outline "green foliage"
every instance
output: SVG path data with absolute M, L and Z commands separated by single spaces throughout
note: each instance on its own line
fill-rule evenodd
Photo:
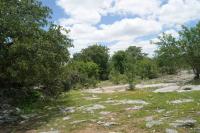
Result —
M 144 59 L 142 58 L 146 55 L 143 53 L 142 52 L 140 47 L 132 46 L 130 46 L 125 52 L 127 53 L 127 57 L 126 68 L 125 75 L 127 76 L 127 80 L 129 84 L 129 88 L 132 90 L 134 89 L 134 85 L 133 83 L 135 79 L 136 81 L 137 67 L 137 62 L 142 59 Z
M 179 32 L 180 38 L 178 43 L 176 44 L 179 46 L 183 56 L 186 62 L 190 65 L 194 72 L 196 76 L 194 77 L 197 79 L 199 79 L 200 77 L 200 22 L 194 27 L 188 28 L 184 26 L 183 27 L 182 31 Z
M 178 48 L 176 44 L 177 44 L 177 41 L 172 35 L 164 34 L 158 38 L 160 40 L 154 44 L 157 44 L 159 48 L 158 49 L 156 52 L 156 57 L 155 57 L 157 61 L 158 67 L 159 65 L 160 70 L 162 73 L 173 74 L 177 73 L 178 69 L 178 68 L 182 67 L 180 65 L 184 63 L 182 62 L 181 61 L 181 52 L 179 48 Z
M 157 57 L 158 65 L 166 72 L 172 74 L 176 72 L 179 67 L 179 69 L 181 68 L 188 65 L 192 68 L 196 76 L 194 77 L 199 80 L 200 76 L 200 29 L 200 21 L 196 26 L 188 28 L 184 26 L 183 27 L 181 31 L 179 33 L 179 38 L 175 38 L 170 35 L 164 34 L 160 37 L 159 38 L 159 42 L 158 42 L 154 44 L 158 44 L 159 48 L 157 52 Z
M 130 88 L 134 90 L 134 86 L 133 82 L 135 82 L 138 77 L 143 78 L 141 79 L 150 78 L 148 79 L 156 78 L 158 73 L 157 66 L 154 60 L 147 57 L 145 53 L 142 53 L 141 47 L 131 46 L 127 49 L 128 50 L 115 52 L 111 59 L 110 63 L 111 67 L 110 80 L 114 82 L 115 84 L 119 84 L 121 80 L 122 81 L 125 80 L 130 84 Z
M 71 40 L 66 36 L 61 33 L 61 31 L 69 32 L 59 26 L 51 24 L 48 20 L 51 12 L 49 8 L 42 6 L 42 3 L 36 0 L 32 1 L 28 0 L 11 0 L 13 1 L 2 0 L 0 3 L 0 28 L 0 61 L 0 90 L 1 98 L 3 99 L 5 95 L 3 93 L 9 89 L 10 94 L 13 94 L 8 96 L 14 98 L 23 95 L 29 97 L 33 91 L 34 86 L 40 86 L 41 91 L 46 95 L 54 95 L 58 94 L 61 90 L 59 81 L 62 70 L 63 65 L 67 63 L 69 59 L 69 54 L 68 49 L 71 45 Z
M 127 55 L 125 51 L 119 51 L 115 52 L 111 59 L 111 64 L 112 68 L 113 68 L 118 72 L 121 74 L 124 74 L 125 70 L 125 65 L 127 61 Z
M 67 91 L 73 88 L 84 87 L 88 88 L 90 86 L 96 86 L 98 79 L 99 73 L 99 69 L 98 65 L 92 62 L 74 61 L 72 61 L 64 67 L 64 72 L 62 74 L 62 80 L 65 90 L 66 91 Z
M 115 84 L 126 83 L 126 79 L 127 80 L 125 75 L 124 74 L 120 74 L 120 72 L 113 69 L 112 69 L 109 75 L 109 79 Z
M 74 60 L 83 61 L 88 62 L 89 61 L 93 62 L 97 64 L 100 70 L 99 71 L 99 78 L 100 80 L 104 80 L 108 79 L 108 73 L 109 75 L 108 68 L 108 58 L 109 60 L 108 48 L 104 46 L 98 45 L 92 45 L 87 48 L 82 50 L 81 52 L 74 55 Z
M 145 78 L 151 79 L 156 78 L 158 75 L 158 69 L 155 61 L 149 58 L 145 58 L 137 62 L 137 74 L 143 79 L 147 79 Z

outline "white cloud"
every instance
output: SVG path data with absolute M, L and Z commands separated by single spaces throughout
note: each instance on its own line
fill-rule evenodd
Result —
M 64 9 L 64 10 L 70 17 L 69 19 L 65 19 L 67 25 L 68 24 L 86 23 L 93 24 L 97 24 L 101 19 L 101 14 L 104 14 L 106 9 L 110 8 L 113 0 L 57 0 L 57 5 L 58 5 Z
M 125 41 L 127 42 L 121 41 L 113 45 L 109 46 L 111 56 L 112 54 L 113 56 L 113 53 L 119 50 L 125 50 L 130 46 L 134 46 L 141 47 L 143 52 L 146 53 L 151 57 L 154 55 L 154 51 L 155 51 L 157 47 L 156 45 L 151 43 L 151 40 L 148 40 L 144 41 L 138 41 L 140 42 L 132 41 Z
M 169 0 L 167 4 L 163 5 L 160 10 L 158 16 L 159 14 L 159 21 L 167 25 L 172 24 L 176 24 L 181 25 L 191 20 L 199 19 L 200 17 L 200 0 Z
M 131 40 L 141 36 L 147 35 L 158 32 L 162 29 L 162 26 L 157 21 L 153 20 L 147 20 L 139 18 L 136 18 L 132 19 L 124 19 L 116 22 L 110 25 L 101 25 L 102 29 L 102 32 L 106 35 L 106 39 L 116 40 L 120 41 L 121 40 Z
M 109 43 L 116 42 L 109 46 L 111 53 L 117 50 L 125 50 L 128 46 L 133 45 L 139 46 L 143 48 L 144 52 L 150 53 L 151 56 L 156 47 L 155 45 L 149 43 L 150 39 L 157 40 L 153 37 L 139 42 L 135 40 L 140 37 L 148 36 L 154 34 L 160 35 L 161 32 L 169 33 L 176 37 L 178 36 L 177 31 L 181 25 L 193 20 L 200 20 L 200 0 L 168 0 L 167 3 L 162 4 L 161 0 L 56 0 L 57 5 L 64 9 L 65 13 L 70 17 L 66 18 L 62 18 L 57 22 L 61 25 L 71 30 L 70 35 L 71 38 L 74 39 L 74 46 L 76 47 L 70 49 L 71 53 L 77 52 L 86 47 L 95 43 L 102 42 L 107 42 Z M 122 19 L 121 20 L 117 19 L 112 20 L 113 22 L 109 24 L 103 24 L 101 20 L 103 16 L 107 16 L 109 14 L 114 15 L 121 15 Z
M 115 0 L 115 5 L 111 10 L 111 12 L 115 13 L 124 14 L 128 14 L 137 15 L 142 17 L 146 15 L 150 15 L 156 12 L 157 11 L 158 11 L 160 5 L 160 1 L 158 0 Z
M 154 20 L 147 20 L 139 18 L 136 18 L 132 19 L 125 19 L 121 20 L 109 25 L 101 25 L 99 29 L 94 26 L 85 24 L 76 24 L 71 27 L 71 32 L 70 34 L 73 39 L 87 39 L 99 41 L 115 41 L 128 40 L 132 40 L 138 37 L 151 34 L 154 33 L 159 33 L 162 29 L 162 28 L 161 24 Z
M 127 42 L 125 43 L 131 42 L 137 38 L 145 35 L 149 35 L 153 33 L 159 33 L 162 28 L 162 27 L 157 21 L 151 20 L 147 20 L 139 18 L 135 18 L 133 19 L 125 19 L 121 20 L 109 25 L 101 25 L 99 29 L 94 26 L 86 24 L 75 24 L 70 28 L 71 32 L 70 33 L 70 37 L 75 40 L 74 42 L 75 48 L 72 50 L 76 51 L 74 50 L 80 51 L 83 46 L 88 46 L 89 44 L 101 42 L 111 42 L 115 41 L 122 42 Z
M 171 29 L 164 32 L 164 33 L 169 34 L 173 35 L 172 36 L 177 38 L 179 35 L 177 31 L 173 29 Z

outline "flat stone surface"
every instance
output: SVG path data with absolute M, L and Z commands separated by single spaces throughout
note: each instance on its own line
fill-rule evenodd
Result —
M 98 114 L 105 115 L 111 114 L 111 112 L 103 111 L 102 111 Z
M 146 124 L 147 129 L 148 128 L 152 128 L 154 126 L 163 124 L 162 120 L 154 120 L 152 116 L 149 116 L 145 118 Z
M 73 124 L 78 124 L 84 122 L 86 122 L 86 120 L 77 120 L 70 123 Z
M 116 125 L 118 125 L 118 123 L 114 122 L 108 122 L 98 121 L 97 124 L 103 125 L 105 127 L 110 127 Z
M 180 87 L 181 86 L 174 85 L 172 86 L 168 86 L 163 88 L 157 89 L 154 91 L 152 92 L 158 93 L 158 92 L 162 93 L 167 92 L 172 92 L 177 91 Z
M 112 103 L 112 105 L 116 105 L 125 104 L 136 104 L 147 105 L 148 103 L 143 100 L 129 100 L 125 99 L 123 100 L 108 100 L 104 102 L 107 103 Z
M 84 111 L 93 113 L 95 111 L 93 110 L 105 109 L 105 106 L 104 106 L 100 104 L 96 104 L 88 106 L 83 106 L 79 107 L 79 109 L 84 110 Z
M 178 131 L 174 129 L 167 129 L 166 128 L 165 133 L 178 133 Z
M 169 124 L 172 126 L 176 128 L 179 127 L 191 128 L 194 127 L 197 122 L 197 121 L 191 118 L 183 118 L 185 119 L 177 120 L 174 122 Z
M 195 91 L 200 91 L 200 85 L 187 85 L 182 87 L 181 87 L 179 91 L 178 89 L 178 92 L 182 92 Z
M 148 121 L 146 124 L 147 129 L 148 128 L 152 128 L 154 126 L 163 124 L 163 122 L 159 120 L 151 120 L 153 121 Z
M 139 110 L 143 108 L 143 106 L 133 106 L 135 107 L 131 107 L 124 109 L 128 111 L 135 110 Z
M 177 84 L 175 83 L 160 83 L 158 84 L 139 84 L 134 87 L 141 89 L 144 88 L 158 88 L 171 86 L 175 86 Z
M 63 120 L 68 120 L 72 118 L 69 116 L 65 116 L 67 117 L 63 117 Z
M 67 107 L 65 108 L 61 107 L 60 110 L 62 113 L 74 113 L 75 111 L 75 107 Z
M 60 133 L 60 132 L 56 130 L 54 131 L 41 132 L 39 133 Z
M 170 104 L 179 104 L 193 102 L 195 100 L 191 99 L 178 99 L 180 100 L 169 101 Z

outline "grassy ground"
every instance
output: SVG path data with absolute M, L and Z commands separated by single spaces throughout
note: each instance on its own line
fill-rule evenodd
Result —
M 169 123 L 174 122 L 176 120 L 184 118 L 192 118 L 198 121 L 194 128 L 177 128 L 176 130 L 184 133 L 191 132 L 195 132 L 194 129 L 195 128 L 200 127 L 199 122 L 200 124 L 199 110 L 200 112 L 200 92 L 196 91 L 197 92 L 177 93 L 153 93 L 153 92 L 137 90 L 138 91 L 130 91 L 118 93 L 108 94 L 93 94 L 85 93 L 78 91 L 72 91 L 61 96 L 56 100 L 52 102 L 38 104 L 38 103 L 25 108 L 23 110 L 25 114 L 30 114 L 35 115 L 31 120 L 25 121 L 18 125 L 13 125 L 9 127 L 4 127 L 7 129 L 2 129 L 2 131 L 17 132 L 21 133 L 22 132 L 32 133 L 56 130 L 60 131 L 62 133 L 71 133 L 102 132 L 110 132 L 112 131 L 125 133 L 134 132 L 165 132 L 165 128 L 171 128 Z M 136 106 L 132 104 L 126 104 L 114 105 L 110 103 L 104 102 L 112 99 L 113 100 L 143 100 L 149 103 L 139 110 L 126 111 L 126 108 Z M 163 123 L 149 128 L 145 127 L 146 123 L 145 119 L 150 116 L 156 120 L 163 119 Z M 103 105 L 106 108 L 102 109 L 94 110 L 94 112 L 88 112 L 81 109 L 80 107 L 88 107 L 95 104 Z M 168 102 L 177 99 L 193 99 L 193 102 L 178 104 L 175 105 Z M 59 108 L 65 108 L 67 107 L 75 107 L 75 112 L 71 113 L 70 112 L 62 113 Z M 114 122 L 117 124 L 108 127 L 98 124 L 99 121 Z M 103 111 L 110 112 L 110 114 L 106 115 L 99 114 Z M 98 98 L 95 100 L 87 100 L 88 96 L 90 98 L 94 97 Z M 71 118 L 68 120 L 64 120 L 62 119 L 67 116 Z M 156 112 L 161 109 L 163 109 L 163 112 Z M 77 120 L 81 120 L 82 122 L 77 123 Z M 72 123 L 75 122 L 76 124 Z

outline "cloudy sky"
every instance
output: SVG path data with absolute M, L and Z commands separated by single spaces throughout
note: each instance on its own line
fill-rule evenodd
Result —
M 42 0 L 43 4 L 48 6 L 53 9 L 53 14 L 52 19 L 55 23 L 63 26 L 71 31 L 69 35 L 74 41 L 74 48 L 69 49 L 71 53 L 79 52 L 83 48 L 85 48 L 95 43 L 97 43 L 108 46 L 111 54 L 118 50 L 123 50 L 132 45 L 142 47 L 143 51 L 147 53 L 152 56 L 156 46 L 150 43 L 151 40 L 155 40 L 156 37 L 163 32 L 169 33 L 177 37 L 177 31 L 181 29 L 181 25 L 194 26 L 200 19 L 200 0 Z

